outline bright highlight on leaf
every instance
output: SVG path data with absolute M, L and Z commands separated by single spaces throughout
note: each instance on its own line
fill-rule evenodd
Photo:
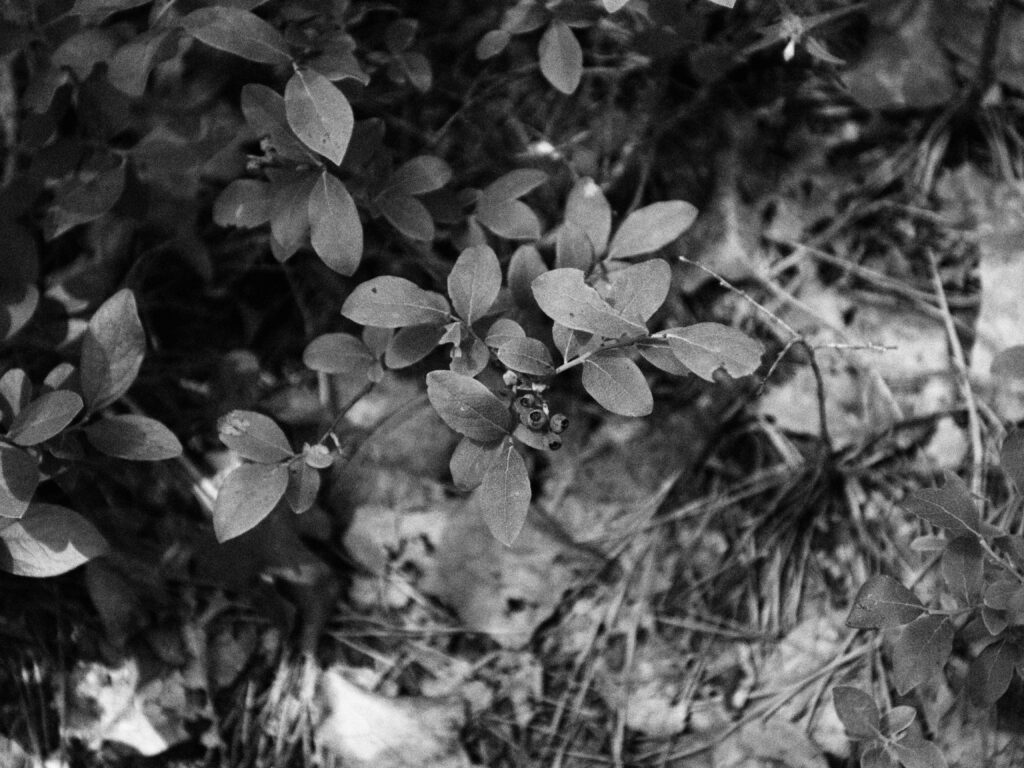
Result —
M 555 20 L 549 26 L 541 38 L 538 49 L 540 70 L 549 83 L 564 94 L 569 95 L 576 91 L 581 79 L 583 70 L 583 51 L 571 28 L 562 21 Z

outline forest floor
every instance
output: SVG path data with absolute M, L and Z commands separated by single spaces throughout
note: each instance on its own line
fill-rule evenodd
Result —
M 0 670 L 0 765 L 278 768 L 335 764 L 368 768 L 491 766 L 734 768 L 822 768 L 857 764 L 832 702 L 832 687 L 848 683 L 890 698 L 889 635 L 845 627 L 853 596 L 872 573 L 887 572 L 926 595 L 940 588 L 934 561 L 909 547 L 922 525 L 900 504 L 914 489 L 942 484 L 943 473 L 959 473 L 974 491 L 1006 496 L 1005 483 L 994 464 L 1007 424 L 1024 419 L 1023 393 L 989 374 L 994 354 L 1024 339 L 1024 186 L 969 160 L 937 162 L 923 121 L 876 121 L 828 102 L 818 120 L 792 125 L 770 110 L 720 117 L 727 142 L 706 135 L 659 145 L 651 188 L 666 199 L 693 199 L 702 212 L 694 228 L 667 250 L 676 276 L 671 297 L 679 313 L 741 326 L 766 343 L 765 364 L 755 377 L 721 383 L 654 379 L 655 414 L 643 420 L 608 416 L 571 389 L 554 394 L 572 424 L 562 449 L 532 466 L 534 501 L 525 528 L 512 548 L 494 540 L 469 496 L 454 489 L 447 468 L 455 437 L 426 402 L 421 374 L 393 374 L 350 406 L 343 432 L 348 460 L 337 468 L 319 504 L 292 524 L 279 514 L 228 545 L 216 545 L 202 511 L 235 458 L 213 441 L 189 445 L 189 460 L 127 479 L 136 489 L 107 499 L 135 543 L 47 584 L 5 577 L 1 626 L 6 666 Z M 908 703 L 953 766 L 1015 766 L 1024 763 L 1018 683 L 997 710 L 974 710 L 957 695 L 967 658 L 959 648 L 944 674 L 892 704 Z M 239 349 L 223 362 L 216 409 L 250 406 L 268 411 L 299 436 L 317 434 L 327 408 L 352 396 L 345 384 L 262 370 L 253 353 Z M 319 294 L 315 275 L 290 272 L 291 288 L 304 317 L 337 312 L 337 300 Z M 709 160 L 700 179 L 671 173 L 689 152 Z M 297 344 L 293 329 L 262 337 L 264 348 Z M 928 196 L 911 194 L 908 177 L 929 173 Z M 613 111 L 604 116 L 612 135 L 630 116 Z

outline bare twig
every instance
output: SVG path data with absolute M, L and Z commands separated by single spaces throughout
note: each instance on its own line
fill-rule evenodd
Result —
M 970 380 L 964 352 L 950 310 L 934 253 L 931 249 L 926 249 L 929 260 L 934 288 L 943 316 L 947 335 L 952 353 L 952 361 L 957 372 L 962 392 L 967 406 L 968 424 L 971 443 L 972 460 L 971 489 L 973 494 L 980 496 L 982 492 L 982 476 L 984 460 L 982 435 L 976 400 Z

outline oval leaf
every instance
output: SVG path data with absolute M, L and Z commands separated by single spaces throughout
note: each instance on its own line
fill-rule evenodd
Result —
M 581 179 L 575 184 L 568 197 L 565 210 L 565 221 L 573 223 L 582 229 L 590 241 L 594 251 L 599 256 L 604 253 L 607 246 L 611 228 L 611 208 L 601 189 L 593 179 L 587 177 Z
M 122 289 L 102 304 L 91 319 L 84 336 L 80 364 L 81 387 L 83 398 L 89 411 L 95 411 L 114 401 L 126 392 L 136 378 L 145 354 L 145 334 L 138 314 L 134 294 L 128 289 Z
M 548 178 L 547 173 L 534 169 L 517 169 L 503 175 L 487 186 L 481 193 L 481 200 L 490 203 L 495 203 L 518 199 L 546 182 Z
M 479 442 L 493 442 L 508 434 L 512 427 L 512 417 L 507 405 L 491 392 L 486 386 L 472 378 L 449 371 L 433 371 L 427 375 L 427 391 L 429 400 L 443 421 L 456 432 Z
M 476 219 L 499 237 L 511 240 L 538 240 L 541 233 L 540 222 L 533 210 L 523 202 L 518 200 L 486 201 L 481 199 L 476 210 Z
M 598 404 L 610 411 L 619 415 L 635 417 L 649 415 L 653 409 L 653 396 L 644 376 L 639 368 L 632 360 L 614 353 L 604 353 L 592 356 L 583 363 L 582 381 L 584 388 Z
M 880 714 L 877 706 L 873 698 L 865 692 L 852 686 L 838 686 L 833 689 L 833 700 L 837 714 L 850 738 L 858 739 L 871 738 L 878 736 L 880 722 Z
M 235 226 L 233 227 L 251 228 L 265 224 L 271 219 L 271 203 L 270 184 L 253 179 L 239 179 L 231 183 L 217 196 L 213 209 L 214 222 L 223 227 Z
M 496 299 L 500 290 L 502 277 L 501 269 L 497 256 L 489 246 L 482 245 L 468 248 L 461 253 L 448 277 L 447 284 L 449 297 L 456 312 L 468 323 L 474 323 L 486 314 Z
M 285 465 L 247 464 L 237 468 L 226 477 L 218 493 L 213 514 L 214 529 L 218 541 L 223 542 L 245 533 L 262 521 L 274 508 L 284 494 L 288 484 L 289 472 Z
M 39 481 L 38 461 L 27 452 L 15 446 L 0 443 L 0 517 L 17 519 L 23 516 L 28 508 Z
M 288 481 L 284 496 L 289 506 L 296 514 L 300 514 L 308 510 L 316 501 L 321 484 L 321 475 L 319 470 L 309 465 L 307 461 L 300 457 L 289 463 L 288 468 Z
M 41 578 L 63 574 L 108 551 L 107 541 L 91 523 L 76 512 L 61 506 L 49 504 L 34 504 L 23 518 L 0 530 L 0 568 L 15 575 Z
M 324 171 L 311 191 L 308 201 L 311 246 L 323 262 L 334 271 L 347 276 L 352 275 L 359 266 L 363 249 L 363 230 L 355 204 L 348 191 L 339 179 Z
M 27 405 L 15 418 L 8 432 L 8 438 L 17 445 L 28 446 L 36 445 L 57 435 L 69 425 L 83 408 L 83 401 L 77 393 L 64 390 L 45 393 Z
M 31 397 L 31 383 L 25 371 L 19 368 L 14 368 L 5 372 L 0 379 L 0 424 L 11 424 L 20 411 L 27 405 Z
M 538 250 L 532 245 L 523 245 L 515 250 L 509 262 L 507 271 L 509 288 L 516 304 L 523 308 L 532 306 L 534 302 L 532 288 L 532 283 L 537 277 L 546 272 L 547 268 Z
M 993 360 L 990 368 L 992 375 L 1007 379 L 1024 380 L 1024 345 L 1017 345 L 1006 349 L 997 354 Z
M 608 252 L 608 259 L 622 259 L 653 252 L 674 241 L 693 224 L 697 216 L 697 209 L 692 205 L 684 201 L 667 201 L 653 204 L 637 210 L 630 214 L 618 229 L 613 239 Z
M 553 361 L 547 347 L 540 341 L 535 338 L 511 338 L 501 344 L 497 351 L 497 357 L 509 370 L 536 376 L 551 376 L 554 372 Z
M 350 374 L 365 373 L 376 359 L 361 339 L 344 333 L 330 333 L 319 336 L 307 346 L 303 354 L 303 363 L 312 370 L 330 374 Z
M 979 509 L 967 485 L 957 475 L 947 471 L 945 475 L 945 485 L 939 489 L 922 489 L 915 492 L 904 504 L 907 509 L 928 523 L 947 530 L 957 536 L 966 534 L 981 536 L 981 522 Z
M 412 158 L 394 171 L 387 181 L 383 192 L 394 191 L 407 196 L 424 194 L 439 189 L 449 182 L 452 176 L 452 171 L 449 165 L 438 157 L 427 155 Z
M 1021 661 L 1021 648 L 1008 640 L 997 640 L 985 648 L 970 664 L 967 671 L 965 688 L 969 699 L 977 705 L 987 707 L 995 703 L 1009 688 L 1015 666 Z
M 481 483 L 476 493 L 476 498 L 488 526 L 495 538 L 506 546 L 512 546 L 525 522 L 531 498 L 531 490 L 528 473 L 522 457 L 510 439 L 503 443 L 496 459 L 483 475 Z
M 555 268 L 576 268 L 586 272 L 590 270 L 594 260 L 594 250 L 589 239 L 579 226 L 571 222 L 566 222 L 558 230 L 556 241 L 556 249 Z
M 128 414 L 104 417 L 85 429 L 86 437 L 95 448 L 108 456 L 137 461 L 158 461 L 174 458 L 182 454 L 182 446 L 174 434 L 162 423 L 154 419 L 139 415 Z
M 972 535 L 964 535 L 956 538 L 948 544 L 942 557 L 941 568 L 943 576 L 950 591 L 962 605 L 969 606 L 975 604 L 980 598 L 984 584 L 983 576 L 984 554 L 982 547 L 977 537 Z
M 187 33 L 208 45 L 252 61 L 271 64 L 287 64 L 291 62 L 287 44 L 281 34 L 272 26 L 254 14 L 242 9 L 221 5 L 198 9 L 187 15 L 181 22 Z
M 928 681 L 935 674 L 941 670 L 951 654 L 954 635 L 954 628 L 948 617 L 923 615 L 905 627 L 893 650 L 894 679 L 899 695 L 904 695 L 918 685 Z
M 871 577 L 859 590 L 846 622 L 847 626 L 854 628 L 888 628 L 909 624 L 925 612 L 925 608 L 917 597 L 907 588 L 891 577 L 882 575 Z
M 541 38 L 538 49 L 540 70 L 549 83 L 562 93 L 568 95 L 573 93 L 579 85 L 583 70 L 583 51 L 571 28 L 564 22 L 555 19 L 549 26 Z
M 220 440 L 243 458 L 266 464 L 271 464 L 290 458 L 294 453 L 284 433 L 274 420 L 257 412 L 241 410 L 235 410 L 221 417 L 218 423 Z
M 401 329 L 392 337 L 385 351 L 384 360 L 388 368 L 398 369 L 410 366 L 422 360 L 441 343 L 442 338 L 445 334 L 445 327 L 441 325 L 428 324 L 409 326 Z
M 429 211 L 419 200 L 407 195 L 395 193 L 390 193 L 379 198 L 377 204 L 383 217 L 401 233 L 410 239 L 425 242 L 431 242 L 435 235 L 434 223 Z
M 424 290 L 405 278 L 386 276 L 365 281 L 356 287 L 343 304 L 341 314 L 356 323 L 384 328 L 397 328 L 409 325 L 433 323 L 448 323 L 451 318 L 450 308 L 446 299 L 437 293 Z
M 1005 439 L 1000 451 L 1000 468 L 1005 476 L 1016 488 L 1018 492 L 1024 492 L 1024 429 L 1014 429 Z
M 465 490 L 472 490 L 479 486 L 487 469 L 495 462 L 498 450 L 503 444 L 486 444 L 478 443 L 467 438 L 463 438 L 456 447 L 449 462 L 449 468 L 454 484 L 459 488 Z
M 499 318 L 490 326 L 485 339 L 486 346 L 496 349 L 500 347 L 509 340 L 525 338 L 525 330 L 516 322 L 507 318 Z
M 641 263 L 610 271 L 608 275 L 608 287 L 605 297 L 615 308 L 625 316 L 647 322 L 663 304 L 668 295 L 671 283 L 671 269 L 666 261 L 659 259 L 652 259 Z
M 593 333 L 609 338 L 644 335 L 647 329 L 644 324 L 624 317 L 598 294 L 596 290 L 585 283 L 583 271 L 576 269 L 567 268 L 547 271 L 532 281 L 532 292 L 537 303 L 546 315 L 567 328 Z
M 734 379 L 751 374 L 760 366 L 764 346 L 738 329 L 716 323 L 700 323 L 688 327 L 668 329 L 656 335 L 668 339 L 670 349 L 682 363 L 694 373 L 707 381 L 714 381 L 714 373 L 721 368 Z
M 288 81 L 285 91 L 285 109 L 288 123 L 295 134 L 306 146 L 325 157 L 337 166 L 341 164 L 351 138 L 354 122 L 351 106 L 341 91 L 322 75 L 315 71 L 299 69 Z

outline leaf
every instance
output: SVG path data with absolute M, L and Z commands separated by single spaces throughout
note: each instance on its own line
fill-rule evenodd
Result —
M 242 87 L 240 101 L 241 108 L 247 122 L 258 135 L 268 137 L 275 151 L 286 158 L 299 161 L 309 162 L 313 157 L 310 153 L 294 134 L 288 123 L 284 98 L 279 94 L 263 84 L 249 83 Z
M 901 705 L 895 707 L 884 714 L 881 723 L 881 732 L 887 736 L 896 737 L 902 734 L 913 724 L 916 719 L 917 713 L 913 707 L 905 705 Z
M 497 256 L 488 245 L 468 247 L 461 253 L 448 277 L 447 284 L 449 296 L 457 314 L 468 323 L 474 323 L 486 314 L 496 299 L 500 290 L 502 275 Z
M 490 391 L 486 386 L 472 378 L 449 371 L 432 371 L 426 377 L 428 399 L 443 421 L 455 431 L 478 442 L 493 442 L 508 434 L 513 427 L 513 420 L 507 405 Z
M 594 253 L 592 245 L 583 230 L 578 226 L 570 222 L 566 222 L 558 230 L 556 241 L 556 249 L 555 268 L 576 268 L 585 272 L 589 271 L 594 261 Z
M 962 605 L 970 606 L 979 601 L 984 584 L 983 577 L 984 553 L 980 543 L 976 536 L 967 535 L 956 538 L 948 544 L 942 558 L 941 566 L 943 575 L 949 589 Z
M 951 654 L 954 635 L 954 627 L 948 617 L 927 615 L 922 615 L 904 628 L 893 650 L 894 680 L 898 692 L 903 696 L 917 686 L 926 682 L 942 669 Z
M 690 374 L 690 370 L 677 358 L 667 346 L 657 345 L 646 345 L 639 342 L 637 348 L 642 357 L 654 366 L 668 373 L 681 376 Z
M 689 203 L 677 200 L 655 203 L 635 211 L 621 224 L 612 240 L 608 253 L 608 259 L 624 259 L 653 252 L 674 241 L 693 224 L 697 216 L 697 209 Z
M 409 160 L 394 171 L 389 178 L 382 193 L 395 192 L 408 196 L 425 194 L 439 189 L 449 182 L 452 176 L 452 171 L 449 165 L 440 158 L 429 155 L 422 155 Z
M 516 449 L 512 440 L 508 439 L 502 444 L 497 458 L 484 474 L 480 485 L 476 492 L 476 498 L 490 531 L 498 541 L 510 548 L 521 531 L 526 519 L 532 494 L 528 474 L 522 457 Z
M 106 416 L 85 429 L 86 437 L 95 448 L 108 456 L 137 461 L 158 461 L 174 458 L 182 454 L 182 446 L 174 434 L 162 423 L 154 419 L 140 415 L 128 414 Z
M 717 5 L 730 9 L 732 9 L 735 5 L 736 0 L 709 0 Z
M 338 88 L 317 71 L 298 69 L 288 82 L 285 91 L 285 109 L 288 123 L 295 134 L 306 146 L 325 157 L 336 165 L 340 165 L 344 157 L 351 137 L 354 124 L 354 117 L 348 101 Z
M 270 220 L 271 210 L 270 184 L 253 179 L 240 179 L 232 182 L 218 195 L 213 208 L 213 219 L 220 227 L 233 227 L 251 228 L 265 224 Z
M 631 0 L 602 0 L 602 3 L 605 9 L 608 13 L 614 13 L 628 5 Z
M 497 351 L 497 358 L 510 370 L 531 375 L 544 377 L 552 375 L 554 371 L 553 361 L 547 347 L 540 341 L 536 339 L 523 337 L 510 339 L 501 344 Z
M 538 49 L 540 70 L 551 85 L 564 94 L 568 95 L 574 93 L 580 82 L 583 70 L 583 51 L 571 28 L 564 22 L 557 19 L 551 22 L 541 38 Z
M 242 457 L 259 463 L 270 464 L 280 462 L 292 457 L 294 453 L 284 433 L 274 420 L 260 413 L 243 410 L 233 410 L 219 419 L 218 423 L 219 439 Z
M 325 170 L 313 188 L 308 200 L 308 213 L 310 225 L 310 236 L 312 247 L 324 263 L 334 271 L 346 276 L 351 276 L 359 266 L 363 250 L 363 230 L 354 201 L 343 183 Z
M 850 686 L 836 686 L 833 690 L 833 700 L 837 714 L 851 740 L 873 738 L 878 735 L 880 724 L 880 714 L 874 699 L 867 693 L 857 688 Z
M 478 204 L 476 210 L 476 218 L 496 235 L 503 238 L 513 240 L 538 240 L 541 233 L 540 222 L 533 210 L 523 202 L 516 200 L 486 201 L 482 199 Z
M 128 289 L 122 289 L 104 302 L 91 318 L 84 336 L 80 361 L 81 391 L 88 410 L 94 412 L 116 400 L 127 391 L 137 376 L 144 357 L 146 346 L 145 334 L 138 313 L 134 294 Z
M 45 234 L 48 240 L 55 238 L 77 225 L 93 221 L 111 210 L 121 198 L 126 184 L 126 164 L 123 159 L 110 157 L 96 162 L 109 166 L 85 171 L 73 177 L 59 187 L 54 198 L 54 203 L 45 225 Z
M 646 325 L 624 317 L 601 297 L 596 290 L 585 283 L 583 271 L 567 268 L 553 270 L 543 273 L 532 281 L 532 290 L 535 300 L 545 314 L 567 328 L 588 332 L 611 338 L 646 335 Z
M 643 374 L 633 361 L 617 353 L 598 353 L 583 362 L 582 383 L 584 388 L 596 402 L 606 409 L 619 415 L 636 417 L 649 415 L 653 409 L 653 396 Z
M 413 240 L 424 242 L 429 242 L 433 240 L 435 235 L 435 228 L 433 219 L 429 211 L 423 203 L 408 195 L 393 193 L 389 193 L 377 199 L 377 205 L 381 213 L 399 232 Z
M 19 368 L 13 368 L 6 371 L 0 379 L 0 424 L 10 424 L 13 420 L 28 403 L 31 397 L 31 383 L 25 371 Z
M 495 57 L 504 51 L 511 39 L 511 34 L 507 31 L 503 29 L 490 30 L 478 42 L 475 49 L 476 55 L 479 60 L 486 60 Z
M 39 482 L 38 462 L 32 455 L 20 448 L 0 442 L 0 517 L 14 519 L 22 517 L 28 508 Z
M 255 62 L 271 64 L 289 64 L 291 60 L 286 41 L 274 27 L 254 14 L 244 10 L 227 6 L 211 6 L 194 11 L 183 18 L 180 23 L 186 32 L 207 45 Z
M 542 171 L 534 169 L 516 169 L 500 177 L 486 187 L 481 194 L 481 199 L 493 203 L 517 199 L 522 197 L 543 184 L 548 180 L 548 174 Z
M 384 361 L 388 368 L 398 369 L 410 366 L 422 360 L 437 347 L 445 333 L 445 327 L 438 324 L 423 324 L 404 327 L 397 332 L 390 341 L 385 352 Z
M 508 284 L 514 300 L 517 305 L 524 308 L 532 306 L 534 302 L 532 288 L 532 281 L 548 270 L 536 247 L 532 245 L 523 245 L 516 249 L 511 258 L 508 267 Z
M 311 370 L 331 374 L 354 374 L 365 373 L 376 359 L 361 339 L 344 333 L 328 333 L 315 338 L 305 349 L 303 355 L 303 363 Z
M 889 628 L 908 624 L 925 612 L 925 608 L 913 593 L 890 576 L 879 575 L 870 577 L 859 590 L 846 622 L 847 626 L 853 628 Z
M 939 747 L 933 743 L 922 739 L 905 738 L 901 741 L 890 744 L 890 748 L 904 768 L 946 768 L 947 763 Z
M 288 481 L 284 496 L 287 503 L 296 514 L 300 514 L 306 511 L 315 503 L 320 489 L 322 478 L 319 470 L 310 466 L 303 457 L 297 457 L 288 464 Z
M 44 394 L 29 403 L 14 419 L 8 431 L 7 437 L 13 442 L 22 446 L 32 446 L 43 442 L 57 435 L 69 425 L 83 408 L 83 401 L 77 393 L 64 390 L 60 390 Z
M 114 13 L 148 4 L 153 0 L 76 0 L 75 4 L 70 13 L 89 17 L 93 21 L 100 21 L 104 17 Z
M 596 255 L 602 255 L 607 247 L 611 228 L 611 208 L 601 189 L 592 178 L 586 177 L 576 182 L 568 197 L 565 210 L 565 220 L 574 224 L 582 229 L 590 241 Z
M 669 347 L 679 360 L 696 375 L 713 382 L 715 372 L 721 368 L 732 377 L 737 378 L 751 374 L 759 367 L 764 346 L 738 329 L 716 323 L 699 323 L 683 328 L 673 328 L 660 332 L 655 336 L 668 339 Z
M 1024 380 L 1024 345 L 1018 345 L 1007 348 L 996 355 L 990 369 L 993 376 L 1019 380 Z
M 940 489 L 922 489 L 915 492 L 904 504 L 907 509 L 930 524 L 948 530 L 954 535 L 971 534 L 977 536 L 981 535 L 981 527 L 980 514 L 974 499 L 965 483 L 952 472 L 945 471 L 945 485 Z
M 1010 684 L 1015 666 L 1021 661 L 1021 651 L 1019 646 L 1007 640 L 997 640 L 985 648 L 969 665 L 966 676 L 965 687 L 968 698 L 977 705 L 987 707 L 995 703 L 1007 690 Z
M 282 253 L 274 253 L 279 261 L 284 261 L 303 245 L 310 226 L 309 211 L 309 197 L 318 177 L 312 174 L 306 174 L 288 180 L 274 183 L 271 190 L 271 214 L 270 223 L 272 236 L 281 247 Z
M 525 338 L 525 332 L 522 327 L 514 321 L 507 318 L 499 318 L 490 327 L 485 338 L 485 343 L 493 349 L 497 349 L 509 340 Z
M 225 479 L 218 493 L 213 514 L 214 529 L 217 540 L 223 542 L 245 533 L 262 521 L 274 508 L 284 495 L 289 479 L 289 470 L 284 464 L 244 464 L 231 472 Z
M 136 37 L 120 47 L 107 63 L 107 78 L 111 85 L 130 96 L 139 98 L 144 95 L 150 74 L 157 59 L 164 60 L 176 49 L 177 35 L 172 36 L 172 30 L 166 29 L 152 29 Z
M 1024 429 L 1018 428 L 1009 433 L 1002 445 L 1000 453 L 1000 468 L 1007 480 L 1011 482 L 1019 493 L 1024 492 Z
M 108 551 L 107 542 L 92 524 L 76 512 L 61 506 L 49 504 L 33 504 L 25 516 L 0 530 L 0 568 L 15 575 L 39 578 L 63 574 Z
M 646 323 L 662 305 L 667 297 L 671 283 L 671 269 L 666 261 L 659 259 L 653 259 L 641 263 L 610 271 L 607 278 L 609 284 L 605 299 L 609 301 L 613 307 L 627 317 L 636 318 Z
M 448 323 L 451 318 L 450 308 L 446 299 L 440 294 L 422 289 L 407 279 L 390 276 L 383 276 L 360 283 L 344 302 L 341 314 L 356 323 L 384 328 L 397 328 L 409 325 Z
M 464 437 L 456 447 L 450 459 L 449 468 L 454 484 L 459 488 L 465 490 L 472 490 L 479 486 L 487 469 L 494 464 L 497 458 L 497 453 L 504 443 L 479 443 Z

